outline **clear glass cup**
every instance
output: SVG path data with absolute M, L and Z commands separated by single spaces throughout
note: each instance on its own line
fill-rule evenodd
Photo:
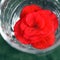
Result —
M 60 1 L 58 0 L 1 0 L 0 7 L 0 33 L 4 39 L 8 44 L 14 48 L 18 49 L 17 50 L 29 53 L 34 54 L 41 54 L 39 55 L 44 54 L 45 54 L 50 52 L 60 45 Z M 57 16 L 58 17 L 59 25 L 58 30 L 56 32 L 56 41 L 54 45 L 48 48 L 41 50 L 36 49 L 29 45 L 25 45 L 18 42 L 15 37 L 14 34 L 14 33 L 13 29 L 14 25 L 19 18 L 19 15 L 22 9 L 25 5 L 29 5 L 30 4 L 36 4 L 41 6 L 41 7 L 45 9 L 49 9 L 53 11 Z

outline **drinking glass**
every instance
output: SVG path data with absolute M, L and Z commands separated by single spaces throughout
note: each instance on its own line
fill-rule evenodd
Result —
M 0 5 L 0 33 L 4 39 L 9 45 L 18 50 L 21 51 L 33 54 L 41 54 L 39 55 L 43 54 L 46 54 L 54 50 L 56 47 L 60 46 L 60 1 L 58 0 L 1 0 Z M 33 48 L 33 47 L 29 45 L 25 45 L 20 43 L 16 40 L 16 38 L 14 34 L 14 28 L 13 28 L 15 24 L 19 19 L 19 16 L 22 9 L 25 5 L 29 5 L 30 4 L 36 4 L 41 6 L 42 8 L 51 10 L 51 11 L 55 13 L 58 18 L 59 25 L 57 30 L 55 34 L 56 36 L 56 41 L 54 45 L 48 48 L 40 50 L 40 49 Z

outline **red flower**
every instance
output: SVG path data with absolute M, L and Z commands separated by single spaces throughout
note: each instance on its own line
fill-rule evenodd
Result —
M 26 6 L 22 9 L 22 11 L 20 16 L 20 20 L 16 22 L 15 26 L 14 27 L 14 31 L 16 38 L 20 43 L 25 44 L 29 44 L 35 48 L 39 49 L 43 49 L 47 48 L 51 46 L 55 43 L 55 31 L 57 30 L 58 26 L 58 20 L 55 14 L 49 10 L 45 10 L 38 6 L 34 4 Z

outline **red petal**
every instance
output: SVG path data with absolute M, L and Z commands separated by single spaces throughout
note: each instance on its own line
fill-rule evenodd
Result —
M 14 27 L 14 31 L 15 35 L 19 35 L 20 31 L 21 33 L 20 26 L 20 22 L 21 24 L 20 20 L 18 20 L 15 25 Z
M 22 30 L 20 28 L 21 20 L 17 21 L 14 27 L 14 33 L 17 40 L 21 43 L 25 44 L 29 44 L 29 42 L 25 39 L 24 39 Z
M 42 28 L 41 32 L 40 30 L 41 34 L 47 35 L 53 32 L 54 32 L 54 27 L 53 22 L 52 22 L 48 19 L 45 18 L 45 26 L 43 30 Z
M 51 15 L 52 13 L 52 11 L 48 10 L 39 10 L 41 11 L 37 11 L 37 13 L 44 17 L 47 17 Z
M 22 18 L 28 14 L 29 13 L 35 12 L 42 9 L 42 8 L 37 5 L 33 4 L 26 6 L 22 9 L 20 16 Z
M 31 45 L 35 48 L 40 49 L 45 49 L 51 46 L 55 43 L 55 38 L 54 34 L 50 34 L 50 35 L 42 39 L 40 39 L 40 42 L 34 43 Z
M 56 31 L 58 27 L 58 18 L 57 17 L 52 11 L 48 10 L 41 10 L 36 13 L 40 14 L 40 16 L 44 17 L 44 18 L 52 21 L 54 26 L 54 30 Z
M 16 36 L 17 39 L 20 43 L 25 44 L 29 44 L 29 41 L 27 40 L 22 36 Z
M 46 37 L 47 44 L 48 42 L 49 44 L 48 45 L 50 46 L 54 44 L 55 42 L 55 35 L 56 34 L 52 33 L 50 34 Z
M 31 14 L 27 14 L 26 19 L 26 23 L 30 26 L 32 26 L 30 27 L 34 26 L 34 18 L 33 13 L 29 13 Z
M 23 22 L 25 21 L 22 21 L 20 25 L 20 28 L 23 32 L 27 27 L 27 25 Z M 25 19 L 22 18 L 22 20 L 25 20 Z
M 50 17 L 51 17 L 50 20 L 53 21 L 54 29 L 56 31 L 58 27 L 58 20 L 57 16 L 53 13 L 52 14 Z

